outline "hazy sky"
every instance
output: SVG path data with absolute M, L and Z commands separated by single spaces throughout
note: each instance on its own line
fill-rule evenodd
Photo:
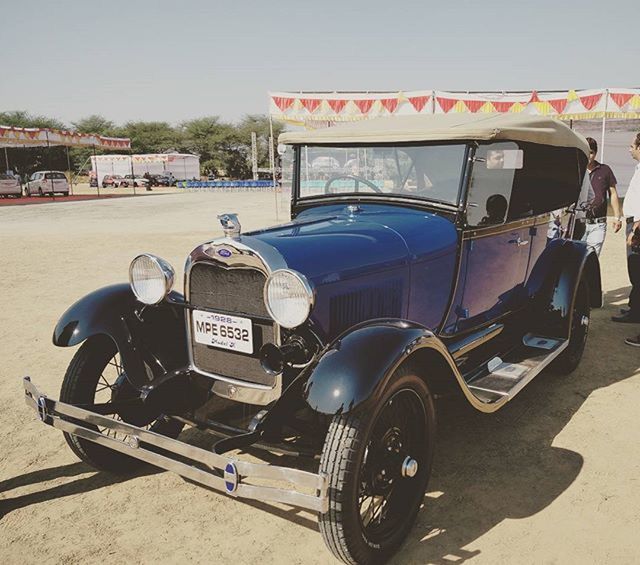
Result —
M 508 1 L 351 1 L 347 0 L 250 2 L 245 0 L 120 1 L 57 1 L 0 0 L 0 110 L 22 110 L 56 117 L 68 123 L 96 112 L 120 124 L 129 120 L 162 120 L 172 122 L 214 114 L 233 121 L 247 113 L 266 113 L 268 90 L 411 90 L 415 89 L 510 90 L 640 86 L 640 8 L 632 0 L 567 2 L 562 0 Z

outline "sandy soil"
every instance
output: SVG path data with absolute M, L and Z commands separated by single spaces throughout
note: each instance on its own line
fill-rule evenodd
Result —
M 153 472 L 122 480 L 95 471 L 76 460 L 58 431 L 42 426 L 24 404 L 20 377 L 29 374 L 43 391 L 55 397 L 73 350 L 56 348 L 50 342 L 55 319 L 76 299 L 99 286 L 126 280 L 129 260 L 141 250 L 160 254 L 174 265 L 179 275 L 186 255 L 199 242 L 220 235 L 216 214 L 225 211 L 239 211 L 245 230 L 275 223 L 273 194 L 187 194 L 0 208 L 0 264 L 4 281 L 0 317 L 1 368 L 0 391 L 0 561 L 6 563 L 159 563 L 193 562 L 334 563 L 318 532 L 314 515 L 284 507 L 244 503 L 202 488 L 167 472 Z M 543 374 L 503 410 L 492 416 L 480 415 L 465 405 L 449 401 L 439 404 L 439 442 L 433 474 L 418 522 L 394 563 L 604 563 L 634 563 L 640 560 L 636 537 L 640 523 L 640 428 L 637 415 L 640 404 L 639 352 L 624 345 L 622 339 L 639 328 L 610 323 L 609 318 L 624 301 L 628 288 L 622 235 L 609 234 L 602 257 L 606 307 L 595 312 L 585 356 L 578 370 L 562 380 Z M 190 431 L 190 437 L 204 446 L 209 439 Z

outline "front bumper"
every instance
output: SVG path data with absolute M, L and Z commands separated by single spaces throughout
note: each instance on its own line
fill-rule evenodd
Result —
M 28 377 L 23 378 L 26 403 L 36 411 L 40 420 L 48 425 L 167 470 L 174 472 L 195 482 L 239 498 L 281 503 L 322 513 L 328 512 L 328 480 L 325 474 L 316 474 L 296 469 L 238 460 L 203 449 L 75 406 L 51 399 L 41 394 Z M 261 480 L 285 482 L 297 489 L 305 489 L 307 493 L 280 487 L 251 484 L 244 481 Z M 125 434 L 124 439 L 116 439 L 98 431 L 97 427 Z M 147 449 L 146 446 L 152 446 L 163 451 Z

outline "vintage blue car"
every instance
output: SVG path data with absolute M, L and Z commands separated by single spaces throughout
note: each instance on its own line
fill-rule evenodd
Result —
M 118 473 L 147 462 L 236 497 L 278 502 L 317 511 L 321 532 L 332 554 L 347 563 L 381 562 L 390 556 L 406 537 L 424 499 L 434 451 L 437 397 L 456 393 L 482 413 L 498 411 L 546 367 L 565 374 L 577 367 L 586 344 L 591 308 L 602 305 L 598 256 L 582 242 L 571 240 L 575 207 L 588 161 L 586 140 L 559 121 L 536 117 L 448 115 L 386 118 L 310 132 L 291 132 L 281 135 L 284 180 L 289 179 L 292 192 L 290 223 L 243 235 L 237 214 L 220 214 L 224 236 L 197 246 L 186 260 L 184 294 L 173 291 L 174 269 L 159 257 L 142 253 L 131 264 L 128 283 L 102 288 L 84 297 L 63 314 L 54 331 L 55 346 L 81 345 L 69 365 L 58 401 L 42 395 L 28 377 L 24 381 L 27 401 L 46 423 L 63 431 L 73 452 L 94 467 Z M 298 456 L 299 468 L 252 463 L 237 454 L 252 447 Z M 218 437 L 211 451 L 177 439 L 185 424 L 212 432 Z

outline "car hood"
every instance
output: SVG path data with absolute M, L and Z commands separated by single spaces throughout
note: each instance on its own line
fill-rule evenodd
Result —
M 368 275 L 382 271 L 406 267 L 416 261 L 435 258 L 446 254 L 455 253 L 457 238 L 456 230 L 452 221 L 444 217 L 421 210 L 384 205 L 364 204 L 356 207 L 338 206 L 324 206 L 305 211 L 290 223 L 267 229 L 245 234 L 261 241 L 277 250 L 288 267 L 305 275 L 309 281 L 318 286 Z

